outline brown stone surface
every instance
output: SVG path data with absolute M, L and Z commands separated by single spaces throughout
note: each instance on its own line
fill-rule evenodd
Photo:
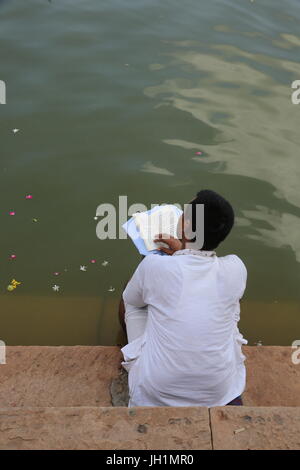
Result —
M 148 449 L 153 450 L 182 449 L 211 449 L 211 436 L 208 411 L 206 408 L 127 408 L 65 407 L 64 408 L 14 409 L 10 408 L 0 409 L 0 449 L 127 449 Z
M 7 346 L 6 365 L 0 365 L 0 407 L 83 406 L 111 406 L 111 392 L 113 396 L 113 403 L 118 406 L 127 403 L 126 390 L 126 374 L 120 376 L 121 353 L 118 347 L 84 346 L 49 347 L 41 346 Z M 291 360 L 292 349 L 288 347 L 270 346 L 263 346 L 257 347 L 251 346 L 243 348 L 247 358 L 246 364 L 247 370 L 247 387 L 243 396 L 245 405 L 252 406 L 300 406 L 300 365 L 294 365 Z
M 247 359 L 246 363 L 247 373 L 247 381 L 246 390 L 243 395 L 244 404 L 250 406 L 300 406 L 300 365 L 293 364 L 291 358 L 292 352 L 296 351 L 290 347 L 276 346 L 247 346 L 243 349 Z
M 236 407 L 232 406 L 230 407 L 222 407 L 210 409 L 213 449 L 218 450 L 279 450 L 300 449 L 300 407 Z
M 7 346 L 6 364 L 0 365 L 0 407 L 7 407 L 82 406 L 111 406 L 110 386 L 112 379 L 118 375 L 121 358 L 119 347 L 83 346 L 53 347 L 25 346 Z
M 118 376 L 112 380 L 110 388 L 110 392 L 111 396 L 112 406 L 128 406 L 129 400 L 128 376 L 128 373 L 122 368 Z
M 262 407 L 225 407 L 208 410 L 204 408 L 143 408 L 129 409 L 117 406 L 127 402 L 126 373 L 120 373 L 121 354 L 118 347 L 84 346 L 51 347 L 27 346 L 7 346 L 6 364 L 0 365 L 0 449 L 209 449 L 211 444 L 210 435 L 212 431 L 214 449 L 300 449 L 300 365 L 293 364 L 291 360 L 292 348 L 276 346 L 245 347 L 247 374 L 247 386 L 244 395 L 244 404 Z M 116 407 L 112 408 L 111 393 Z M 209 423 L 209 412 L 211 419 L 211 431 Z

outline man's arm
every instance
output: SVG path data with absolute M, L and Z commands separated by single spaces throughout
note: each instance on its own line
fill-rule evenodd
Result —
M 154 242 L 162 242 L 168 245 L 168 249 L 167 247 L 158 247 L 158 251 L 159 250 L 169 255 L 173 255 L 176 251 L 183 249 L 181 240 L 177 239 L 170 235 L 164 234 L 158 234 L 155 239 Z
M 125 333 L 127 334 L 125 319 L 125 303 L 130 304 L 138 308 L 143 307 L 146 305 L 144 298 L 144 287 L 143 289 L 145 279 L 144 266 L 141 266 L 144 260 L 138 265 L 138 266 L 135 272 L 130 280 L 125 283 L 124 288 L 119 304 L 118 317 L 119 315 L 119 321 Z
M 138 266 L 132 277 L 128 283 L 123 293 L 123 298 L 125 303 L 132 305 L 136 307 L 143 307 L 146 305 L 144 293 L 146 264 L 147 264 L 147 258 L 145 258 Z

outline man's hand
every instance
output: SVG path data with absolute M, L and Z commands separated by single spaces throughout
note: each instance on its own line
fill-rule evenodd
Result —
M 182 242 L 178 239 L 173 237 L 173 236 L 165 234 L 158 234 L 154 240 L 154 242 L 162 242 L 169 246 L 167 247 L 169 248 L 161 246 L 156 249 L 160 250 L 169 255 L 172 255 L 177 251 L 182 249 Z

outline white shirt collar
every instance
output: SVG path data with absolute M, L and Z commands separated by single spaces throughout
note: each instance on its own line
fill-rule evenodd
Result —
M 216 252 L 214 251 L 197 250 L 191 249 L 182 249 L 184 250 L 179 250 L 172 254 L 175 255 L 191 255 L 202 256 L 207 257 L 216 256 Z

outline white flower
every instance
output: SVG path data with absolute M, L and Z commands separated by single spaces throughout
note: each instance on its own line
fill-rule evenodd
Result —
M 53 291 L 58 292 L 60 288 L 60 286 L 56 285 L 55 285 L 52 287 Z
M 105 266 L 104 267 L 108 265 L 109 263 L 109 262 L 105 260 L 101 263 L 103 265 L 101 266 Z
M 17 128 L 13 129 L 13 133 L 17 133 L 19 130 L 20 129 L 15 129 Z
M 86 271 L 87 267 L 83 265 L 81 265 L 80 268 L 81 271 Z

